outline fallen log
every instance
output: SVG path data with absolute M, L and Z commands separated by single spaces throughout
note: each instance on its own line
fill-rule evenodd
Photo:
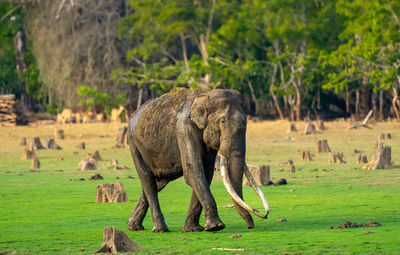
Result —
M 347 130 L 356 129 L 359 127 L 362 127 L 370 129 L 372 128 L 368 126 L 368 121 L 372 115 L 373 111 L 374 110 L 370 110 L 368 114 L 362 123 L 357 123 L 348 127 Z

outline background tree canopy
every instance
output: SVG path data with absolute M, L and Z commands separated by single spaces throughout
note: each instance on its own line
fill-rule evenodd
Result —
M 80 98 L 76 96 L 76 89 L 83 85 L 95 88 L 101 93 L 107 93 L 115 96 L 121 93 L 125 95 L 132 109 L 149 98 L 157 96 L 177 86 L 196 88 L 234 88 L 243 93 L 246 100 L 246 108 L 249 113 L 270 117 L 300 120 L 307 116 L 316 117 L 336 117 L 354 114 L 356 118 L 374 108 L 375 119 L 393 116 L 400 119 L 398 90 L 400 83 L 399 65 L 400 25 L 400 2 L 392 0 L 305 0 L 301 1 L 283 0 L 222 1 L 210 0 L 141 0 L 95 1 L 82 0 L 71 1 L 27 1 L 13 14 L 1 19 L 0 26 L 0 83 L 3 89 L 18 93 L 19 80 L 25 79 L 30 93 L 41 99 L 43 104 L 53 104 L 70 107 L 77 105 Z M 15 33 L 24 28 L 31 45 L 33 67 L 29 68 L 26 75 L 20 78 L 16 74 L 12 39 Z M 0 17 L 4 17 L 9 11 L 19 5 L 20 0 L 0 4 Z

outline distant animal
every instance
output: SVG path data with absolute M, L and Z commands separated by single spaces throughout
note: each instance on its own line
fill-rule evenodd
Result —
M 65 108 L 61 113 L 57 115 L 57 123 L 64 124 L 68 123 L 72 123 L 72 122 L 74 115 L 73 111 L 67 108 Z
M 120 117 L 121 113 L 125 110 L 125 107 L 121 105 L 120 104 L 119 108 L 113 108 L 111 111 L 111 122 L 114 123 L 119 123 L 121 122 L 121 118 Z
M 226 227 L 219 217 L 216 203 L 209 187 L 213 177 L 215 160 L 218 153 L 221 157 L 221 173 L 225 187 L 232 198 L 237 211 L 245 221 L 248 228 L 254 228 L 254 222 L 249 212 L 266 219 L 269 211 L 267 200 L 251 175 L 245 162 L 246 140 L 246 115 L 242 110 L 240 93 L 234 90 L 197 90 L 175 89 L 170 92 L 141 106 L 131 117 L 128 127 L 128 142 L 133 160 L 142 185 L 142 194 L 127 223 L 128 230 L 144 230 L 142 223 L 149 207 L 152 215 L 153 223 L 153 232 L 164 232 L 169 231 L 159 205 L 158 194 L 167 184 L 183 175 L 186 182 L 193 189 L 191 201 L 184 226 L 182 232 L 216 231 Z M 242 194 L 242 182 L 244 173 L 262 201 L 265 209 L 265 214 L 262 214 L 245 203 Z M 200 214 L 204 208 L 205 222 L 204 228 L 199 224 Z
M 105 121 L 105 117 L 104 113 L 100 113 L 96 114 L 96 121 L 99 122 L 104 122 Z

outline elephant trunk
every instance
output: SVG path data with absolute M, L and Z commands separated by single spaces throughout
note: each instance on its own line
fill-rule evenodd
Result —
M 221 173 L 225 187 L 232 198 L 234 202 L 236 208 L 241 217 L 246 221 L 248 228 L 253 228 L 254 226 L 253 220 L 249 212 L 261 218 L 267 218 L 269 210 L 268 203 L 260 188 L 254 180 L 249 171 L 243 157 L 233 157 L 229 158 L 229 164 L 227 164 L 226 158 L 220 154 L 221 160 Z M 265 209 L 265 214 L 262 214 L 255 209 L 245 203 L 243 200 L 242 190 L 243 172 L 245 172 L 246 177 L 253 188 L 256 192 L 259 197 L 262 201 Z

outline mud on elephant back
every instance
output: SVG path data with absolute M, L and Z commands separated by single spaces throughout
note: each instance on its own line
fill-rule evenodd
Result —
M 237 211 L 245 221 L 248 228 L 254 228 L 254 223 L 250 213 L 262 218 L 267 218 L 269 210 L 268 203 L 265 197 L 248 170 L 245 162 L 246 140 L 246 116 L 242 109 L 242 102 L 240 93 L 234 90 L 190 90 L 178 88 L 141 106 L 133 115 L 128 125 L 128 142 L 133 160 L 142 186 L 142 193 L 138 202 L 134 208 L 127 223 L 128 229 L 137 231 L 144 229 L 142 222 L 150 206 L 154 226 L 152 232 L 166 232 L 168 229 L 159 205 L 158 194 L 169 182 L 183 176 L 186 182 L 193 190 L 190 204 L 182 232 L 217 231 L 226 227 L 219 217 L 216 203 L 210 189 L 210 184 L 213 177 L 215 159 L 218 153 L 222 157 L 221 172 L 225 187 L 232 198 Z M 250 183 L 263 203 L 265 210 L 264 215 L 243 202 L 242 188 L 243 174 L 248 178 Z M 200 226 L 199 219 L 203 209 L 205 214 L 205 227 Z

